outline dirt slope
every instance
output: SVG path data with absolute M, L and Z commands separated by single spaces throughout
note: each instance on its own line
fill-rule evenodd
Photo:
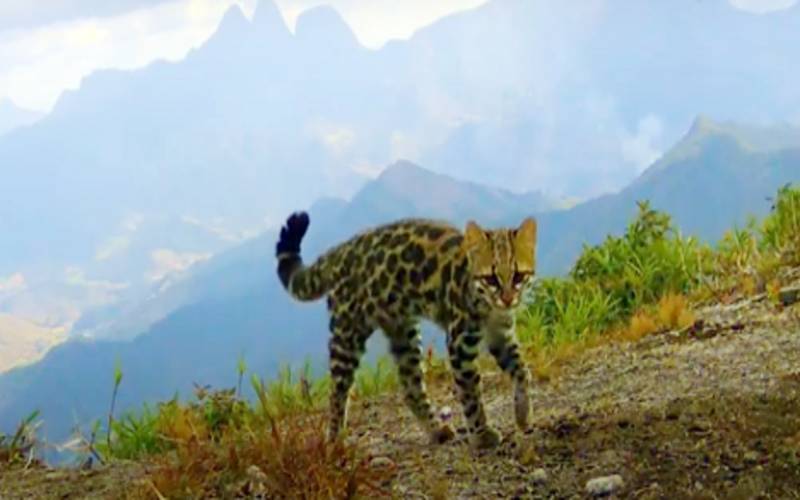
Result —
M 700 323 L 688 331 L 657 334 L 635 344 L 608 345 L 591 350 L 572 363 L 554 381 L 536 383 L 532 390 L 534 409 L 532 429 L 523 435 L 514 431 L 509 384 L 499 375 L 486 376 L 484 390 L 489 417 L 507 437 L 500 449 L 479 454 L 471 452 L 463 439 L 437 448 L 424 445 L 424 438 L 397 394 L 352 404 L 351 431 L 376 458 L 374 464 L 397 468 L 391 489 L 396 498 L 587 498 L 586 481 L 617 473 L 625 484 L 616 488 L 611 498 L 800 498 L 800 305 L 780 309 L 764 299 L 699 310 Z M 0 472 L 0 498 L 123 498 L 133 482 L 142 476 L 142 465 L 123 464 L 90 472 L 56 472 L 38 469 Z M 447 384 L 440 384 L 431 390 L 437 402 L 458 409 Z

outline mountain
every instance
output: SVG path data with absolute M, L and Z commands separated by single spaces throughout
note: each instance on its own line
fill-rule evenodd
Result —
M 758 127 L 716 122 L 701 115 L 682 139 L 629 186 L 616 194 L 600 197 L 564 211 L 543 214 L 540 218 L 540 239 L 552 242 L 542 247 L 539 257 L 542 267 L 552 272 L 564 273 L 578 255 L 582 245 L 599 243 L 609 233 L 620 234 L 636 210 L 636 200 L 649 200 L 654 208 L 668 212 L 682 233 L 713 242 L 734 226 L 744 227 L 749 216 L 763 217 L 771 207 L 770 199 L 784 183 L 800 181 L 800 128 L 783 125 L 771 127 Z
M 787 66 L 798 56 L 800 6 L 766 15 L 754 15 L 734 8 L 726 0 L 631 3 L 617 0 L 571 4 L 532 0 L 495 0 L 475 10 L 452 15 L 417 33 L 408 43 L 395 46 L 416 68 L 415 75 L 425 74 L 423 87 L 454 125 L 435 146 L 425 149 L 418 161 L 434 170 L 457 175 L 469 170 L 471 178 L 484 183 L 506 178 L 527 186 L 538 185 L 551 192 L 589 197 L 623 188 L 681 137 L 698 112 L 721 119 L 749 123 L 796 120 L 800 110 L 800 94 L 794 91 L 800 74 Z M 438 89 L 448 89 L 444 104 L 434 100 Z
M 377 51 L 363 48 L 335 10 L 322 6 L 302 13 L 292 34 L 272 0 L 260 0 L 251 21 L 235 5 L 226 13 L 214 35 L 179 63 L 158 62 L 134 71 L 102 70 L 83 79 L 79 89 L 64 93 L 51 113 L 31 125 L 0 136 L 1 194 L 0 234 L 14 234 L 15 244 L 0 246 L 0 281 L 21 274 L 30 285 L 22 308 L 65 317 L 61 325 L 72 325 L 77 310 L 81 333 L 100 335 L 115 316 L 174 282 L 190 265 L 230 248 L 247 237 L 275 226 L 287 212 L 325 196 L 349 198 L 386 166 L 404 157 L 443 174 L 518 193 L 536 191 L 586 199 L 623 188 L 679 139 L 698 111 L 728 120 L 759 123 L 800 117 L 800 75 L 794 70 L 800 38 L 798 7 L 767 15 L 752 15 L 733 8 L 726 1 L 679 0 L 666 6 L 609 1 L 584 3 L 579 8 L 541 0 L 492 0 L 475 9 L 448 16 L 401 41 L 393 41 Z M 31 321 L 40 319 L 20 314 L 20 298 L 0 304 L 0 311 Z M 161 313 L 141 318 L 146 325 Z
M 308 356 L 319 370 L 324 365 L 327 333 L 323 304 L 296 304 L 284 293 L 274 275 L 274 230 L 196 266 L 178 282 L 150 300 L 134 306 L 109 327 L 132 331 L 139 327 L 147 331 L 128 342 L 71 341 L 52 350 L 41 362 L 0 375 L 0 428 L 7 428 L 33 407 L 40 408 L 48 420 L 48 431 L 53 436 L 64 436 L 73 414 L 82 422 L 101 413 L 105 407 L 115 360 L 120 360 L 125 374 L 119 408 L 190 391 L 192 381 L 228 386 L 234 382 L 237 357 L 244 353 L 251 369 L 268 377 L 275 374 L 279 363 L 296 363 Z M 610 233 L 620 234 L 636 210 L 635 201 L 649 198 L 655 207 L 671 213 L 682 230 L 712 241 L 735 224 L 743 224 L 749 214 L 764 214 L 769 208 L 768 198 L 784 183 L 800 179 L 800 147 L 777 148 L 745 140 L 749 128 L 715 123 L 700 117 L 683 139 L 625 190 L 563 210 L 539 212 L 539 270 L 542 275 L 564 272 L 583 244 L 597 242 Z M 485 224 L 518 223 L 520 218 L 550 206 L 554 201 L 537 194 L 522 195 L 452 179 L 403 161 L 389 167 L 348 201 L 325 198 L 310 208 L 312 224 L 303 251 L 309 261 L 331 244 L 362 228 L 400 217 L 420 215 L 450 219 L 460 224 L 471 217 Z
M 127 341 L 96 341 L 79 337 L 53 348 L 41 362 L 0 375 L 0 429 L 11 425 L 25 408 L 38 407 L 48 416 L 48 434 L 62 438 L 69 431 L 73 416 L 85 423 L 107 405 L 108 374 L 113 373 L 114 363 L 119 360 L 125 374 L 118 408 L 132 407 L 144 401 L 168 397 L 177 390 L 186 395 L 194 382 L 227 385 L 235 380 L 235 363 L 244 354 L 250 368 L 266 377 L 274 376 L 281 363 L 299 363 L 308 356 L 319 370 L 324 366 L 327 334 L 324 307 L 320 304 L 298 304 L 291 300 L 276 280 L 274 256 L 275 231 L 270 231 L 196 265 L 169 286 L 142 301 L 111 305 L 81 318 L 75 327 L 108 338 L 125 337 Z M 519 194 L 457 180 L 425 170 L 408 162 L 396 162 L 358 192 L 350 201 L 324 197 L 311 207 L 312 228 L 303 247 L 309 260 L 333 243 L 358 230 L 403 216 L 425 216 L 464 221 L 471 217 L 488 224 L 505 217 L 532 213 L 557 202 L 537 193 Z M 380 350 L 380 338 L 370 343 L 371 356 Z
M 540 0 L 492 0 L 475 9 L 448 16 L 403 41 L 395 41 L 376 51 L 361 47 L 342 18 L 329 7 L 314 8 L 301 15 L 292 34 L 272 1 L 260 0 L 251 22 L 235 6 L 224 16 L 215 35 L 179 63 L 158 62 L 136 71 L 99 70 L 61 98 L 52 112 L 35 123 L 1 135 L 0 234 L 15 236 L 13 245 L 0 245 L 0 284 L 21 276 L 26 286 L 0 297 L 0 312 L 47 327 L 73 327 L 73 334 L 134 339 L 124 343 L 68 343 L 35 365 L 0 378 L 0 422 L 4 425 L 29 406 L 20 394 L 28 390 L 31 402 L 47 401 L 56 416 L 66 415 L 78 385 L 59 396 L 51 386 L 54 379 L 69 384 L 92 377 L 98 391 L 114 355 L 135 367 L 168 363 L 167 354 L 180 347 L 187 362 L 202 363 L 209 382 L 226 379 L 218 360 L 233 350 L 263 342 L 263 328 L 300 333 L 320 330 L 314 311 L 302 315 L 261 280 L 272 279 L 269 238 L 240 245 L 251 236 L 275 227 L 290 210 L 306 207 L 322 197 L 353 198 L 349 203 L 330 199 L 314 206 L 314 224 L 308 248 L 311 253 L 355 229 L 399 215 L 423 214 L 516 221 L 521 213 L 547 208 L 552 198 L 519 193 L 535 191 L 583 197 L 614 192 L 566 211 L 542 214 L 541 271 L 563 273 L 583 242 L 594 242 L 623 226 L 639 197 L 651 196 L 656 206 L 672 212 L 684 229 L 713 239 L 750 210 L 762 214 L 776 182 L 794 178 L 796 153 L 791 132 L 757 134 L 745 127 L 730 135 L 727 125 L 700 123 L 676 151 L 664 153 L 683 136 L 698 111 L 728 121 L 756 123 L 790 120 L 800 116 L 800 76 L 795 69 L 800 38 L 800 7 L 765 16 L 743 13 L 721 0 L 632 5 L 610 1 L 566 5 Z M 409 158 L 441 174 L 492 187 L 480 193 L 467 186 L 427 197 L 424 187 L 443 180 L 390 169 L 373 182 L 368 181 L 399 158 Z M 296 337 L 276 337 L 291 344 L 259 358 L 264 367 L 297 354 Z M 192 353 L 187 328 L 218 349 L 219 359 Z M 222 345 L 209 340 L 225 324 L 249 340 Z M 186 376 L 165 371 L 164 385 L 186 386 Z M 156 391 L 144 381 L 130 402 Z M 397 195 L 413 185 L 413 198 Z
M 21 127 L 31 125 L 43 117 L 42 113 L 27 110 L 17 107 L 14 103 L 9 100 L 0 99 L 0 136 Z

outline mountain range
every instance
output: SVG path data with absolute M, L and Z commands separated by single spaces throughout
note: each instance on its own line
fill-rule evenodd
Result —
M 310 207 L 313 223 L 305 249 L 310 256 L 358 229 L 401 216 L 433 216 L 461 224 L 470 217 L 488 224 L 516 224 L 523 215 L 538 214 L 541 230 L 539 266 L 543 275 L 564 273 L 581 248 L 623 228 L 641 198 L 672 214 L 683 231 L 713 240 L 751 214 L 763 216 L 778 184 L 797 179 L 800 72 L 795 69 L 800 45 L 800 6 L 764 16 L 741 12 L 724 0 L 680 0 L 667 4 L 594 0 L 577 5 L 536 0 L 490 0 L 478 8 L 447 16 L 404 40 L 392 41 L 376 51 L 364 48 L 334 9 L 322 6 L 303 12 L 291 32 L 272 0 L 260 0 L 251 20 L 232 6 L 211 38 L 179 62 L 158 62 L 134 71 L 103 70 L 86 77 L 77 90 L 66 92 L 47 116 L 6 119 L 0 107 L 0 231 L 14 241 L 0 246 L 0 330 L 5 351 L 34 360 L 68 334 L 71 339 L 31 365 L 0 375 L 0 428 L 7 428 L 34 406 L 44 410 L 52 436 L 64 436 L 74 415 L 83 422 L 104 407 L 114 361 L 119 358 L 127 375 L 120 407 L 188 391 L 193 380 L 221 385 L 231 380 L 237 356 L 245 352 L 254 371 L 270 376 L 280 362 L 323 359 L 325 330 L 320 307 L 292 304 L 275 283 L 271 251 L 277 226 L 290 211 Z
M 125 375 L 118 408 L 133 408 L 142 402 L 168 398 L 176 392 L 188 395 L 193 382 L 222 386 L 234 384 L 237 361 L 243 354 L 251 370 L 269 379 L 282 363 L 299 363 L 308 358 L 318 370 L 324 368 L 327 332 L 323 304 L 298 304 L 289 299 L 275 277 L 274 246 L 276 232 L 270 231 L 194 266 L 183 278 L 148 300 L 84 319 L 87 328 L 95 327 L 126 331 L 128 341 L 101 341 L 74 339 L 52 349 L 41 361 L 0 375 L 0 428 L 8 428 L 33 408 L 42 409 L 50 437 L 63 438 L 75 422 L 85 423 L 101 414 L 107 405 L 114 365 L 119 361 Z M 636 211 L 635 201 L 649 198 L 657 208 L 670 212 L 682 230 L 708 240 L 719 237 L 726 228 L 745 223 L 748 215 L 764 215 L 769 209 L 769 199 L 780 185 L 800 179 L 800 137 L 793 131 L 781 141 L 758 142 L 756 137 L 777 137 L 760 129 L 748 140 L 753 129 L 715 122 L 701 116 L 678 144 L 623 191 L 564 209 L 548 210 L 551 201 L 536 194 L 524 195 L 449 178 L 404 161 L 390 166 L 348 201 L 324 198 L 310 208 L 312 224 L 303 250 L 309 260 L 333 243 L 365 227 L 401 217 L 424 216 L 448 219 L 459 225 L 472 218 L 487 225 L 516 224 L 523 216 L 539 213 L 538 267 L 542 276 L 564 272 L 583 245 L 598 241 L 607 234 L 619 234 Z M 371 355 L 381 351 L 378 338 L 370 349 Z M 440 344 L 440 335 L 426 337 Z
M 327 195 L 350 196 L 385 165 L 405 158 L 438 172 L 496 187 L 513 185 L 516 192 L 535 190 L 585 198 L 622 188 L 680 137 L 698 111 L 723 119 L 751 122 L 796 119 L 800 114 L 800 75 L 792 70 L 800 40 L 798 7 L 767 16 L 744 13 L 723 0 L 628 7 L 626 2 L 596 1 L 575 8 L 542 0 L 493 0 L 478 8 L 445 17 L 406 40 L 390 42 L 377 51 L 363 48 L 341 17 L 330 7 L 316 7 L 301 14 L 292 33 L 271 0 L 260 0 L 251 21 L 235 6 L 224 16 L 215 35 L 178 63 L 158 62 L 137 71 L 99 71 L 85 78 L 78 90 L 64 93 L 51 113 L 33 125 L 0 136 L 0 165 L 5 165 L 0 195 L 13 210 L 0 217 L 0 231 L 16 235 L 17 245 L 0 250 L 0 278 L 22 271 L 31 283 L 61 275 L 67 266 L 77 266 L 91 279 L 139 285 L 151 270 L 153 250 L 181 251 L 161 235 L 135 235 L 142 247 L 119 252 L 99 263 L 97 257 L 129 218 L 168 220 L 168 233 L 185 231 L 186 220 L 248 234 L 269 228 L 287 211 Z M 216 253 L 229 245 L 187 237 L 183 242 L 189 253 Z M 126 264 L 131 258 L 148 266 Z

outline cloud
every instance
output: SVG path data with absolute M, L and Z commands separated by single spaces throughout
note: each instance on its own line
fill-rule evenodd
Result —
M 384 166 L 372 164 L 364 162 L 353 164 L 352 168 L 353 172 L 368 178 L 377 178 L 384 169 Z
M 22 29 L 36 27 L 57 22 L 91 17 L 96 18 L 118 15 L 134 10 L 150 7 L 175 0 L 50 0 L 46 2 L 33 2 L 29 0 L 4 0 L 0 4 L 0 31 L 14 29 Z
M 215 218 L 208 222 L 204 221 L 192 216 L 182 216 L 181 221 L 192 226 L 202 229 L 210 233 L 224 241 L 236 243 L 240 242 L 258 235 L 263 229 L 269 225 L 268 219 L 264 218 L 264 227 L 255 228 L 251 229 L 235 230 L 229 228 L 229 224 L 222 218 Z
M 124 252 L 130 245 L 132 240 L 131 236 L 139 229 L 144 220 L 144 216 L 137 213 L 126 215 L 120 224 L 121 230 L 121 234 L 113 236 L 99 245 L 95 252 L 95 261 L 101 261 L 107 260 Z
M 140 2 L 144 8 L 148 3 L 157 5 L 110 17 L 95 17 L 46 25 L 38 28 L 0 32 L 0 97 L 7 96 L 24 108 L 45 111 L 51 108 L 63 90 L 78 88 L 82 79 L 93 71 L 103 68 L 132 69 L 142 67 L 156 59 L 181 60 L 191 48 L 199 46 L 214 32 L 225 11 L 232 5 L 237 4 L 247 13 L 252 14 L 256 0 L 180 0 L 169 2 L 152 0 Z M 136 3 L 130 0 L 125 3 Z
M 318 141 L 322 143 L 328 152 L 335 156 L 341 156 L 349 152 L 356 142 L 356 134 L 354 130 L 344 125 L 339 125 L 320 120 L 310 125 L 313 134 Z
M 89 289 L 91 291 L 108 292 L 121 291 L 129 287 L 128 283 L 119 283 L 102 280 L 92 280 L 87 278 L 83 269 L 71 266 L 64 269 L 64 280 L 67 284 L 78 287 Z
M 739 9 L 759 14 L 783 10 L 794 6 L 797 2 L 797 0 L 729 0 L 731 5 Z
M 0 294 L 13 293 L 21 291 L 27 288 L 27 285 L 25 277 L 22 273 L 16 273 L 4 278 L 0 276 Z
M 147 273 L 147 278 L 152 281 L 159 281 L 165 278 L 169 275 L 184 271 L 196 263 L 204 261 L 211 257 L 211 253 L 181 253 L 168 249 L 158 249 L 151 252 L 151 259 L 153 263 L 153 268 Z
M 116 255 L 120 254 L 126 250 L 130 246 L 131 238 L 127 235 L 121 235 L 108 239 L 97 248 L 95 255 L 95 260 L 100 261 L 105 261 Z
M 624 160 L 637 166 L 638 170 L 642 171 L 658 159 L 663 153 L 656 148 L 655 144 L 661 137 L 663 133 L 663 125 L 661 120 L 657 116 L 649 115 L 639 121 L 635 134 L 625 134 L 621 141 L 621 153 Z
M 192 49 L 202 44 L 215 30 L 225 11 L 233 5 L 239 5 L 247 16 L 252 16 L 258 0 L 54 0 L 34 3 L 29 0 L 3 0 L 0 4 L 0 98 L 9 97 L 24 108 L 40 111 L 49 111 L 64 90 L 78 88 L 82 78 L 101 68 L 135 69 L 160 59 L 173 61 L 181 59 Z M 393 0 L 275 0 L 291 27 L 302 12 L 317 5 L 328 4 L 337 9 L 352 28 L 360 41 L 367 46 L 377 48 L 390 39 L 408 38 L 418 29 L 452 12 L 479 6 L 488 0 L 411 0 L 400 2 Z
M 421 155 L 421 145 L 418 141 L 406 133 L 399 131 L 395 131 L 391 134 L 390 143 L 390 152 L 391 160 L 394 161 L 404 159 L 414 162 L 418 161 Z

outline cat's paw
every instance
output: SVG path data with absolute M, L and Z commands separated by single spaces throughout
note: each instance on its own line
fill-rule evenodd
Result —
M 488 427 L 473 436 L 473 447 L 479 450 L 484 450 L 493 448 L 499 445 L 501 441 L 501 437 L 498 431 L 490 427 Z
M 517 426 L 520 430 L 524 431 L 528 430 L 530 409 L 530 399 L 526 388 L 522 387 L 518 387 L 515 392 L 514 405 L 515 418 Z
M 443 444 L 448 442 L 452 440 L 455 436 L 455 432 L 452 427 L 448 424 L 443 424 L 442 426 L 434 431 L 430 435 L 430 440 L 432 444 Z

